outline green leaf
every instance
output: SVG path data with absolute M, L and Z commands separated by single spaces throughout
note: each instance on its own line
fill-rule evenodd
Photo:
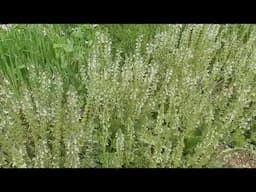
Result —
M 68 40 L 67 44 L 65 45 L 64 50 L 69 53 L 73 51 L 74 50 L 73 43 L 72 41 Z

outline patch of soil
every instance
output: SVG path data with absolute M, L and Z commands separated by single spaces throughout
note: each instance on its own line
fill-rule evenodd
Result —
M 253 153 L 249 151 L 237 151 L 228 155 L 223 158 L 224 162 L 225 162 L 224 167 L 229 168 L 256 168 L 256 154 Z

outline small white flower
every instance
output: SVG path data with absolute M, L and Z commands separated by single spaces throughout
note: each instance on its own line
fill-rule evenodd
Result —
M 3 24 L 1 25 L 0 26 L 1 28 L 7 31 L 9 31 L 13 25 L 14 24 Z

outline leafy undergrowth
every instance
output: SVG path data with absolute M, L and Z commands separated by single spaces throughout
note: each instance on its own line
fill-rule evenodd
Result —
M 228 166 L 224 161 L 233 162 L 226 159 L 220 163 L 217 157 L 222 146 L 237 149 L 255 145 L 256 111 L 256 89 L 255 84 L 256 76 L 255 53 L 256 29 L 254 25 L 171 25 L 151 26 L 141 26 L 141 33 L 131 33 L 131 38 L 124 38 L 123 42 L 117 38 L 121 33 L 122 26 L 108 27 L 93 25 L 18 25 L 7 31 L 0 31 L 0 107 L 0 167 L 209 167 Z M 140 26 L 126 26 L 132 30 L 138 30 Z M 115 30 L 119 31 L 115 36 Z

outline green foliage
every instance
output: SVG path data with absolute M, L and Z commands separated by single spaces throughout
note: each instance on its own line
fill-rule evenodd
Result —
M 0 167 L 170 167 L 208 167 L 223 166 L 217 159 L 221 146 L 244 147 L 255 144 L 255 109 L 256 89 L 255 84 L 256 76 L 255 53 L 256 29 L 254 25 L 172 25 L 17 25 L 8 31 L 0 31 L 0 107 Z
M 112 44 L 113 52 L 120 49 L 123 51 L 124 55 L 128 55 L 132 54 L 135 48 L 135 45 L 136 41 L 139 37 L 141 34 L 144 38 L 143 45 L 143 51 L 145 48 L 147 43 L 158 33 L 164 31 L 167 27 L 166 25 L 154 24 L 106 24 L 98 26 L 103 30 L 109 34 L 111 39 Z

